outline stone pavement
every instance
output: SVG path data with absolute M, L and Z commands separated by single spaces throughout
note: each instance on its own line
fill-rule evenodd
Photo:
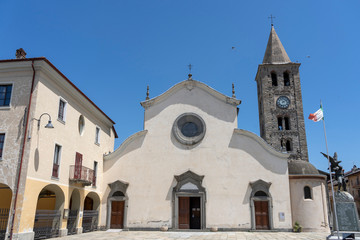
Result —
M 325 240 L 329 234 L 325 233 L 302 233 L 280 232 L 171 232 L 149 231 L 127 231 L 113 232 L 97 231 L 99 232 L 94 232 L 57 238 L 59 240 L 75 240 L 79 239 L 94 240 L 160 240 L 232 240 L 283 240 L 287 239 L 306 240 Z

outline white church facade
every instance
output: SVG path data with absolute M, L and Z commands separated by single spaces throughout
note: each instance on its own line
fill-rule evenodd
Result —
M 308 160 L 298 63 L 292 63 L 272 26 L 263 63 L 259 65 L 256 77 L 259 105 L 260 135 L 238 128 L 239 106 L 242 102 L 234 96 L 226 96 L 202 82 L 192 79 L 191 75 L 159 96 L 140 102 L 145 111 L 143 130 L 133 134 L 114 150 L 114 141 L 117 136 L 113 121 L 53 65 L 45 58 L 26 58 L 23 50 L 19 48 L 19 58 L 0 61 L 0 168 L 0 208 L 1 214 L 0 240 L 9 236 L 13 239 L 39 239 L 104 229 L 157 230 L 192 230 L 291 231 L 296 221 L 307 231 L 329 232 L 326 177 L 320 174 Z M 49 123 L 43 129 L 47 119 Z

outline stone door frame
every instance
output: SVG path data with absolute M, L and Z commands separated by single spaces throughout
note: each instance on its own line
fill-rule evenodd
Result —
M 106 225 L 106 229 L 110 229 L 111 217 L 112 202 L 115 201 L 124 201 L 124 205 L 123 222 L 123 229 L 127 229 L 127 215 L 128 201 L 129 199 L 126 192 L 127 188 L 129 184 L 125 182 L 118 180 L 110 184 L 108 184 L 110 188 L 110 192 L 108 196 L 107 203 L 107 210 Z M 111 196 L 118 191 L 122 192 L 125 196 Z
M 249 184 L 252 189 L 252 191 L 250 197 L 250 201 L 251 221 L 251 230 L 256 230 L 255 206 L 254 201 L 268 201 L 268 210 L 269 226 L 269 230 L 273 230 L 273 203 L 271 195 L 269 190 L 271 183 L 272 182 L 266 182 L 261 179 L 254 182 L 250 182 Z M 259 191 L 263 191 L 268 195 L 266 196 L 255 196 L 255 193 Z
M 200 229 L 206 229 L 206 189 L 202 185 L 202 181 L 204 177 L 196 174 L 190 170 L 178 176 L 174 176 L 177 181 L 177 185 L 173 189 L 172 211 L 173 209 L 172 228 L 175 229 L 179 229 L 179 197 L 200 197 L 200 220 L 201 224 L 200 225 Z M 195 190 L 185 190 L 181 189 L 182 186 L 189 183 L 194 185 L 198 188 Z

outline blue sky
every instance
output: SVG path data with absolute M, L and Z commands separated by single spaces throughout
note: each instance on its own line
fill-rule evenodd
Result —
M 307 116 L 318 109 L 321 98 L 324 107 L 329 148 L 330 153 L 337 151 L 346 171 L 355 164 L 360 165 L 357 152 L 360 147 L 358 118 L 360 81 L 359 77 L 360 1 L 278 1 L 182 0 L 124 0 L 25 1 L 0 1 L 0 59 L 14 58 L 15 50 L 21 47 L 28 53 L 27 57 L 46 57 L 115 121 L 119 136 L 116 147 L 125 139 L 143 128 L 143 109 L 138 102 L 145 100 L 146 86 L 150 85 L 150 98 L 159 95 L 175 84 L 187 78 L 189 62 L 193 65 L 193 78 L 203 82 L 222 93 L 231 96 L 231 83 L 235 84 L 237 98 L 241 99 L 238 127 L 259 134 L 257 99 L 255 76 L 258 64 L 262 62 L 270 30 L 270 14 L 275 16 L 274 22 L 275 28 L 291 60 L 302 64 L 300 68 L 306 130 L 310 161 L 321 170 L 327 170 L 327 161 L 318 152 L 326 151 L 322 124 L 307 120 Z

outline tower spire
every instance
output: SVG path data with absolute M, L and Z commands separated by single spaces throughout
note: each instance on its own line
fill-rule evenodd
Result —
M 278 36 L 275 31 L 274 27 L 272 24 L 270 34 L 265 53 L 263 61 L 263 64 L 279 64 L 290 63 L 291 61 L 286 52 Z

